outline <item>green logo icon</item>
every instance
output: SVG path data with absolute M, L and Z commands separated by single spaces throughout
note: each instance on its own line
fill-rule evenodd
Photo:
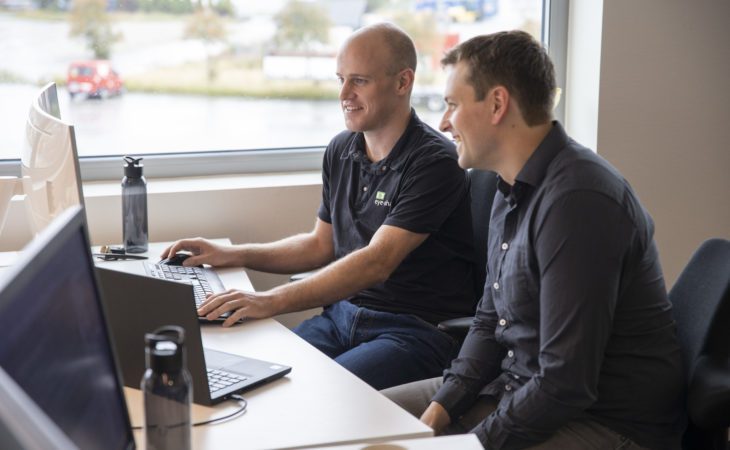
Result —
M 377 191 L 376 194 L 376 200 L 384 200 L 385 198 L 386 193 L 382 191 Z

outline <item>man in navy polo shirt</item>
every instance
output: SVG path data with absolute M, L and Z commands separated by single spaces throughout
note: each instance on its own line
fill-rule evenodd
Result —
M 457 349 L 457 342 L 436 328 L 438 321 L 473 314 L 474 296 L 473 268 L 474 260 L 468 188 L 463 170 L 459 168 L 453 144 L 419 120 L 409 104 L 416 66 L 416 52 L 410 37 L 391 24 L 379 24 L 358 30 L 346 42 L 337 56 L 337 76 L 341 84 L 340 99 L 347 129 L 332 139 L 324 155 L 322 199 L 313 231 L 270 243 L 222 247 L 202 239 L 180 240 L 164 252 L 164 257 L 185 249 L 195 254 L 184 265 L 242 266 L 257 270 L 280 273 L 293 273 L 321 268 L 314 276 L 258 293 L 235 291 L 210 296 L 198 313 L 212 319 L 230 310 L 232 314 L 223 324 L 228 327 L 241 318 L 261 318 L 323 305 L 323 313 L 297 326 L 296 333 L 377 389 L 441 374 Z

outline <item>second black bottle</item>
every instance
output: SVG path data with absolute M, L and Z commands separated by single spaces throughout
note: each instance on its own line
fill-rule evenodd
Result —
M 146 181 L 143 175 L 143 166 L 140 161 L 144 158 L 134 158 L 130 156 L 124 156 L 124 177 L 122 181 L 122 209 L 123 231 L 123 245 L 127 253 L 142 253 L 148 251 L 148 235 L 147 194 Z

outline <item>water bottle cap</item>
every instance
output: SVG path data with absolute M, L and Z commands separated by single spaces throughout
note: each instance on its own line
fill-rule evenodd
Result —
M 185 366 L 184 337 L 184 330 L 178 326 L 165 326 L 159 328 L 152 333 L 145 334 L 146 354 L 146 359 L 147 367 L 158 373 L 178 374 Z
M 123 158 L 124 162 L 124 176 L 131 178 L 141 178 L 143 174 L 143 165 L 140 161 L 144 158 L 135 158 L 130 156 L 126 156 Z

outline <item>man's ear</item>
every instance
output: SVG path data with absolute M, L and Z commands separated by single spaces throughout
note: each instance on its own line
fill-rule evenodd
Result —
M 497 86 L 491 89 L 488 95 L 490 98 L 489 106 L 492 119 L 491 120 L 492 124 L 497 124 L 501 122 L 507 114 L 511 101 L 511 97 L 509 91 L 503 86 Z
M 409 68 L 403 70 L 397 75 L 398 87 L 398 94 L 404 94 L 410 91 L 413 85 L 415 75 L 413 70 Z

